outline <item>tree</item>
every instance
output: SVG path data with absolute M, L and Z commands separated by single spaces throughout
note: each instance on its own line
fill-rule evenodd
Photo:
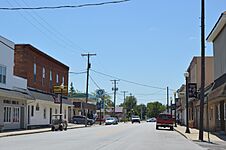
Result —
M 157 101 L 155 102 L 151 102 L 147 104 L 147 117 L 157 117 L 159 113 L 163 112 L 166 108 L 166 106 Z
M 74 87 L 73 88 L 73 83 L 71 81 L 69 92 L 69 96 L 71 97 L 76 93 Z
M 127 112 L 126 114 L 128 119 L 129 117 L 130 119 L 131 115 L 137 114 L 137 112 L 135 112 L 135 110 L 137 103 L 137 99 L 133 96 L 127 96 L 124 103 L 122 105 L 126 110 Z
M 145 119 L 146 113 L 146 109 L 147 109 L 145 104 L 140 104 L 141 105 L 137 105 L 135 108 L 135 114 L 140 116 L 141 120 Z

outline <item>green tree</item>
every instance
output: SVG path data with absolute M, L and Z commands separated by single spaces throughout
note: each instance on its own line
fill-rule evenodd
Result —
M 138 115 L 136 111 L 137 101 L 136 97 L 132 96 L 127 96 L 124 103 L 120 106 L 122 106 L 126 109 L 127 113 L 126 112 L 127 118 L 130 118 L 132 114 L 133 116 L 134 114 Z
M 147 104 L 147 117 L 157 117 L 159 113 L 163 112 L 166 108 L 166 106 L 157 101 L 155 102 L 151 102 Z
M 74 87 L 73 88 L 73 83 L 71 82 L 69 90 L 69 96 L 71 97 L 76 93 Z
M 141 120 L 144 120 L 146 115 L 146 109 L 147 109 L 145 104 L 140 104 L 141 105 L 137 105 L 135 108 L 135 114 L 140 116 Z

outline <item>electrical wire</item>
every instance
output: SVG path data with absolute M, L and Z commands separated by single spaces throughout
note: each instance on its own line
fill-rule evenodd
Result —
M 110 4 L 114 4 L 126 2 L 131 1 L 129 0 L 119 0 L 117 1 L 102 2 L 98 3 L 90 3 L 78 5 L 70 5 L 54 6 L 50 6 L 34 7 L 10 7 L 12 8 L 8 7 L 0 7 L 0 10 L 17 11 L 18 10 L 40 10 L 55 9 L 71 8 L 78 8 L 85 7 L 98 6 Z
M 123 81 L 128 83 L 137 85 L 151 88 L 163 90 L 166 90 L 166 88 L 159 87 L 147 85 L 135 82 L 123 79 L 110 75 L 97 71 L 96 71 L 92 69 L 89 69 L 92 71 L 98 74 L 100 74 L 104 76 L 106 76 L 112 78 L 119 79 L 117 80 Z
M 98 89 L 102 89 L 100 87 L 94 80 L 91 76 L 89 76 L 91 80 L 96 86 Z
M 68 72 L 71 74 L 76 74 L 74 75 L 80 74 L 84 74 L 88 72 L 86 71 L 82 72 Z

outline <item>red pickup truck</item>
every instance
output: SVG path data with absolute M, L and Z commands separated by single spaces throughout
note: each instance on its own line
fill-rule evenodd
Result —
M 159 127 L 165 127 L 163 128 L 168 127 L 169 127 L 171 131 L 172 129 L 173 131 L 173 125 L 174 121 L 171 114 L 161 113 L 160 113 L 157 118 L 156 121 L 156 129 L 158 130 Z

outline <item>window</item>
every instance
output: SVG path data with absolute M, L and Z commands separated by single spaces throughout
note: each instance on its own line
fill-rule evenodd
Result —
M 37 103 L 36 106 L 36 111 L 39 111 L 39 103 Z
M 217 108 L 218 110 L 218 120 L 220 120 L 220 104 L 219 103 Z
M 6 84 L 6 67 L 0 66 L 0 83 Z
M 226 103 L 224 103 L 224 120 L 226 120 Z
M 50 70 L 50 87 L 51 89 L 53 85 L 52 84 L 52 70 Z
M 34 106 L 31 106 L 31 115 L 33 118 L 34 114 Z
M 64 119 L 66 119 L 66 115 L 68 114 L 66 114 L 67 112 L 66 108 L 64 111 Z
M 11 107 L 5 106 L 4 109 L 4 122 L 7 122 L 5 123 L 9 122 L 8 123 L 11 122 Z
M 45 68 L 43 66 L 42 73 L 42 85 L 44 85 L 45 77 Z
M 56 74 L 56 83 L 58 86 L 59 82 L 59 76 L 60 75 Z
M 62 78 L 62 83 L 64 86 L 64 75 Z
M 55 114 L 57 114 L 57 109 L 55 109 Z
M 13 108 L 13 122 L 19 122 L 20 116 L 20 109 L 18 107 L 14 107 L 16 108 Z
M 34 76 L 33 79 L 34 77 L 33 81 L 36 82 L 36 63 L 34 63 L 33 68 L 34 66 L 33 70 L 34 68 L 33 72 Z
M 46 108 L 44 108 L 43 113 L 43 118 L 46 119 Z

